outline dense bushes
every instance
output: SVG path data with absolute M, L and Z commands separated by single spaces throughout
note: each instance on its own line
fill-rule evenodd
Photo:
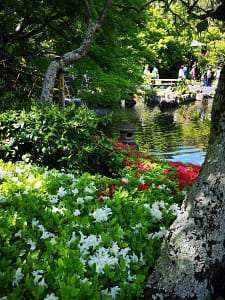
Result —
M 81 171 L 98 172 L 107 175 L 112 175 L 121 166 L 121 162 L 113 148 L 111 143 L 103 133 L 101 128 L 106 127 L 111 118 L 102 117 L 100 118 L 94 113 L 84 106 L 77 108 L 73 106 L 61 110 L 55 105 L 50 106 L 34 106 L 28 111 L 9 111 L 0 115 L 0 137 L 1 141 L 0 154 L 0 158 L 6 161 L 17 161 L 26 158 L 40 166 L 45 166 L 62 170 L 77 172 Z

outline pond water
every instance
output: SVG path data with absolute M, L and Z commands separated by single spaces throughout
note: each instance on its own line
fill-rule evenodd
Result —
M 157 107 L 152 108 L 143 104 L 137 104 L 133 107 L 129 108 L 120 108 L 113 110 L 113 124 L 109 134 L 115 139 L 120 138 L 120 132 L 118 129 L 118 125 L 122 123 L 130 123 L 138 126 L 138 129 L 134 132 L 135 139 L 140 151 L 144 151 L 154 157 L 157 157 L 168 160 L 184 162 L 189 162 L 200 165 L 203 163 L 207 151 L 210 122 L 210 113 L 208 113 L 208 108 L 204 107 L 188 106 L 183 106 L 177 109 L 169 110 L 162 112 L 157 105 Z

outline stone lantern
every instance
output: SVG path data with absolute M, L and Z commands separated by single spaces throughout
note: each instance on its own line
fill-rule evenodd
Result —
M 119 141 L 125 144 L 131 145 L 134 146 L 137 151 L 139 147 L 138 146 L 136 143 L 135 138 L 133 134 L 138 128 L 139 127 L 135 125 L 130 123 L 120 123 L 117 128 L 120 132 L 120 136 Z

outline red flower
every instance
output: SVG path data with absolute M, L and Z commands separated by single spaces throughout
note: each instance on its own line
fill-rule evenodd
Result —
M 149 184 L 146 183 L 142 184 L 140 182 L 139 186 L 140 190 L 147 190 L 149 188 Z

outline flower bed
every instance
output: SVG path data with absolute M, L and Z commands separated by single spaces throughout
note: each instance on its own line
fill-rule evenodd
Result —
M 121 171 L 121 177 L 116 179 L 85 173 L 79 177 L 43 168 L 38 168 L 24 162 L 19 162 L 15 164 L 0 162 L 0 229 L 1 233 L 0 264 L 0 299 L 112 299 L 132 299 L 143 296 L 144 284 L 160 253 L 160 248 L 163 236 L 179 211 L 179 207 L 186 193 L 198 175 L 199 167 L 191 164 L 185 164 L 161 161 L 157 162 L 145 157 L 139 152 L 116 141 L 114 147 L 122 149 L 125 155 L 124 162 L 125 166 Z

